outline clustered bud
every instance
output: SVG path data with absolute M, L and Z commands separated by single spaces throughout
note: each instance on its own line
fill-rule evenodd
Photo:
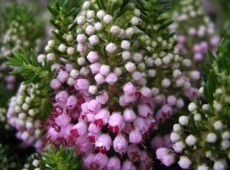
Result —
M 229 78 L 228 72 L 230 67 L 221 65 L 222 61 L 229 62 L 229 54 L 227 50 L 230 46 L 230 42 L 223 42 L 219 47 L 220 51 L 217 52 L 217 61 L 214 61 L 210 72 L 215 71 L 216 73 L 209 78 L 201 91 L 205 91 L 206 93 L 201 93 L 200 98 L 198 98 L 196 102 L 192 102 L 188 105 L 189 115 L 179 117 L 179 123 L 173 125 L 173 131 L 170 136 L 171 141 L 173 144 L 173 149 L 159 148 L 156 153 L 167 150 L 167 153 L 174 153 L 176 156 L 175 160 L 179 159 L 178 162 L 179 166 L 183 169 L 188 169 L 197 168 L 197 170 L 204 170 L 208 169 L 221 170 L 227 170 L 230 157 L 230 136 L 228 119 L 229 121 L 229 111 L 228 107 L 230 102 L 229 98 L 230 94 L 229 87 Z M 159 158 L 164 165 L 168 166 L 168 164 L 163 161 L 162 158 Z M 208 102 L 208 104 L 204 104 L 204 96 Z
M 183 65 L 186 71 L 184 71 L 185 77 L 189 78 L 193 87 L 193 88 L 188 87 L 187 95 L 190 99 L 194 99 L 197 95 L 198 91 L 197 90 L 202 84 L 201 74 L 202 69 L 200 66 L 202 62 L 207 61 L 206 53 L 209 49 L 214 53 L 221 39 L 216 35 L 214 24 L 210 20 L 206 14 L 203 8 L 201 1 L 191 0 L 183 0 L 178 3 L 178 7 L 172 10 L 172 18 L 175 22 L 169 26 L 172 32 L 176 32 L 177 38 L 177 46 L 176 46 L 184 58 Z
M 47 122 L 47 135 L 48 141 L 57 147 L 61 145 L 67 147 L 75 146 L 80 154 L 83 156 L 84 165 L 86 168 L 111 169 L 135 169 L 139 167 L 146 167 L 146 169 L 152 168 L 152 160 L 145 149 L 140 145 L 147 145 L 146 138 L 150 137 L 149 134 L 157 129 L 159 124 L 164 122 L 172 116 L 175 108 L 180 109 L 184 107 L 183 97 L 185 92 L 191 85 L 187 80 L 182 77 L 180 66 L 182 59 L 174 48 L 175 38 L 166 30 L 167 37 L 161 31 L 159 26 L 146 23 L 142 18 L 140 10 L 132 3 L 128 3 L 129 12 L 122 14 L 122 18 L 117 14 L 110 15 L 107 10 L 101 8 L 99 4 L 94 1 L 88 1 L 83 4 L 83 7 L 74 20 L 77 24 L 76 31 L 64 32 L 61 36 L 70 43 L 61 43 L 54 40 L 50 40 L 47 45 L 49 49 L 46 59 L 53 61 L 52 69 L 55 73 L 50 85 L 54 92 L 52 112 Z M 157 35 L 156 39 L 139 29 L 142 24 L 148 24 L 146 32 L 152 32 Z M 107 2 L 114 10 L 121 7 L 118 1 Z M 152 148 L 160 148 L 153 138 Z M 169 136 L 164 136 L 168 139 L 164 146 L 171 145 Z M 174 88 L 181 89 L 180 93 L 175 94 Z M 68 53 L 68 48 L 72 49 L 73 53 Z
M 41 95 L 39 88 L 37 85 L 25 85 L 21 84 L 18 90 L 18 91 L 17 95 L 11 98 L 8 111 L 7 112 L 7 118 L 10 125 L 17 129 L 17 135 L 16 133 L 17 138 L 21 139 L 25 144 L 33 146 L 39 151 L 43 150 L 44 144 L 42 140 L 42 132 L 43 134 L 42 124 L 41 120 L 37 118 L 42 115 L 41 110 L 43 104 L 42 101 L 44 100 L 37 96 Z

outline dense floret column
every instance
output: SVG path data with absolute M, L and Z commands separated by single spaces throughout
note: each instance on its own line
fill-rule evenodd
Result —
M 183 63 L 186 75 L 190 80 L 192 84 L 195 88 L 191 88 L 187 93 L 187 96 L 192 100 L 198 94 L 198 90 L 202 84 L 201 75 L 202 77 L 201 67 L 202 63 L 207 61 L 206 53 L 209 49 L 214 52 L 220 40 L 215 29 L 215 25 L 210 20 L 204 10 L 202 4 L 202 0 L 185 0 L 179 2 L 172 10 L 169 14 L 175 22 L 169 27 L 172 32 L 176 32 L 177 38 L 178 44 L 177 42 L 177 47 L 182 55 L 185 59 Z
M 43 28 L 39 20 L 34 17 L 28 7 L 23 5 L 21 6 L 12 5 L 5 8 L 3 13 L 2 20 L 5 21 L 1 24 L 0 43 L 0 77 L 1 83 L 5 86 L 7 90 L 11 91 L 16 89 L 18 84 L 16 86 L 16 77 L 13 75 L 11 75 L 8 73 L 14 69 L 8 66 L 6 62 L 8 57 L 13 55 L 14 51 L 24 49 L 28 53 L 32 47 L 36 52 L 40 52 L 42 47 L 42 42 L 41 37 L 42 39 Z
M 38 152 L 40 152 L 44 149 L 45 145 L 43 140 L 42 137 L 44 131 L 42 122 L 46 118 L 49 113 L 49 100 L 47 101 L 46 91 L 40 88 L 38 84 L 33 84 L 25 85 L 22 83 L 19 88 L 17 93 L 16 96 L 12 97 L 10 101 L 9 108 L 7 112 L 7 116 L 9 124 L 12 126 L 16 128 L 17 132 L 16 136 L 23 141 L 24 144 L 30 146 L 34 146 Z
M 158 124 L 171 116 L 176 108 L 181 109 L 185 105 L 182 97 L 185 90 L 192 86 L 181 75 L 180 64 L 182 60 L 174 49 L 175 41 L 172 34 L 167 31 L 167 27 L 170 23 L 160 14 L 157 1 L 144 1 L 136 7 L 133 3 L 126 1 L 121 1 L 101 3 L 101 1 L 88 1 L 83 4 L 82 8 L 76 17 L 73 10 L 66 11 L 67 4 L 62 7 L 48 7 L 55 18 L 51 21 L 57 29 L 54 33 L 54 39 L 50 40 L 46 47 L 47 55 L 38 55 L 38 61 L 42 63 L 46 59 L 54 62 L 52 69 L 56 73 L 50 84 L 55 94 L 53 100 L 53 111 L 47 123 L 47 139 L 58 148 L 61 144 L 65 147 L 76 146 L 78 152 L 82 154 L 85 167 L 93 169 L 112 168 L 122 169 L 143 167 L 150 170 L 153 165 L 152 158 L 148 155 L 145 144 L 150 132 L 157 128 Z M 180 93 L 175 94 L 176 89 L 182 89 Z
M 165 148 L 161 148 L 156 151 L 157 158 L 161 160 L 164 165 L 169 166 L 162 160 L 171 159 L 171 164 L 178 160 L 179 166 L 183 169 L 189 169 L 206 170 L 210 169 L 219 170 L 227 170 L 230 157 L 230 134 L 229 130 L 230 126 L 229 102 L 230 102 L 229 97 L 230 93 L 229 84 L 230 77 L 229 76 L 229 64 L 230 60 L 229 56 L 230 52 L 230 41 L 223 41 L 219 47 L 217 53 L 217 57 L 216 62 L 213 55 L 209 54 L 210 61 L 208 78 L 204 86 L 200 90 L 201 97 L 203 95 L 208 102 L 204 102 L 202 99 L 198 99 L 194 102 L 190 103 L 188 107 L 190 114 L 186 116 L 179 117 L 179 122 L 173 126 L 173 131 L 170 136 L 173 143 L 173 150 Z

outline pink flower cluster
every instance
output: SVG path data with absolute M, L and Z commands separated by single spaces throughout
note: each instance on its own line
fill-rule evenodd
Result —
M 206 15 L 204 10 L 202 7 L 201 1 L 186 0 L 182 1 L 178 4 L 179 9 L 175 8 L 173 11 L 172 19 L 176 21 L 170 27 L 171 32 L 176 32 L 178 41 L 176 46 L 185 58 L 183 64 L 186 70 L 185 74 L 187 78 L 189 78 L 193 87 L 199 88 L 202 84 L 201 76 L 201 69 L 200 64 L 207 60 L 206 54 L 209 49 L 214 52 L 216 49 L 221 39 L 216 34 L 214 25 Z M 192 91 L 188 92 L 187 96 L 188 96 L 195 91 L 197 97 L 197 89 L 193 89 Z M 192 99 L 195 97 L 191 98 Z
M 106 167 L 109 169 L 121 167 L 124 169 L 134 167 L 133 163 L 137 163 L 143 167 L 151 167 L 151 160 L 146 151 L 142 150 L 140 146 L 145 143 L 144 139 L 148 134 L 149 131 L 155 127 L 156 121 L 153 115 L 153 103 L 150 97 L 152 96 L 151 91 L 147 88 L 141 91 L 136 88 L 131 82 L 127 83 L 123 86 L 123 94 L 118 102 L 117 108 L 113 108 L 109 105 L 114 101 L 108 96 L 112 94 L 109 91 L 103 90 L 96 95 L 93 95 L 88 92 L 90 82 L 82 76 L 72 77 L 74 69 L 70 70 L 68 69 L 69 65 L 63 68 L 59 68 L 56 78 L 52 80 L 51 85 L 52 88 L 59 89 L 54 98 L 53 107 L 53 111 L 48 122 L 49 125 L 47 135 L 51 143 L 57 146 L 61 145 L 68 146 L 76 146 L 81 154 L 85 156 L 85 166 L 89 168 L 96 167 L 100 169 Z M 67 85 L 69 77 L 74 78 L 74 82 L 73 86 Z M 123 156 L 128 155 L 127 160 L 122 163 L 119 157 Z M 137 110 L 135 110 L 130 106 L 135 103 L 137 104 Z M 60 85 L 67 87 L 67 90 L 62 90 Z M 111 152 L 111 157 L 105 154 Z M 67 75 L 68 79 L 62 79 Z
M 179 110 L 184 107 L 184 103 L 183 99 L 185 91 L 191 89 L 191 84 L 182 75 L 180 68 L 183 59 L 178 55 L 173 45 L 175 41 L 174 37 L 167 36 L 165 40 L 159 27 L 152 27 L 158 36 L 156 39 L 146 34 L 136 26 L 142 22 L 140 15 L 142 13 L 132 3 L 128 4 L 130 8 L 130 12 L 121 17 L 112 16 L 106 11 L 102 9 L 93 1 L 86 1 L 83 5 L 81 12 L 74 20 L 78 25 L 76 29 L 77 31 L 65 33 L 63 37 L 68 43 L 61 43 L 54 40 L 49 40 L 46 49 L 47 53 L 46 58 L 54 63 L 51 68 L 55 73 L 50 85 L 54 92 L 52 100 L 53 111 L 46 125 L 47 132 L 46 136 L 49 142 L 58 147 L 62 145 L 66 147 L 76 146 L 77 150 L 83 157 L 85 167 L 89 169 L 129 169 L 133 170 L 139 168 L 152 169 L 152 159 L 148 154 L 146 147 L 149 143 L 153 131 L 157 129 L 159 124 L 164 122 L 173 115 L 175 108 Z M 45 55 L 40 55 L 39 59 L 41 63 L 45 60 Z M 181 90 L 175 95 L 175 89 Z M 119 2 L 111 2 L 112 6 Z M 55 52 L 59 51 L 63 56 Z M 151 24 L 147 29 L 151 29 Z

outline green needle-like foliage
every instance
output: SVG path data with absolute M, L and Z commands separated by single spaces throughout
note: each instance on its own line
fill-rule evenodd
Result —
M 5 145 L 2 145 L 0 142 L 0 169 L 3 170 L 14 170 L 18 168 L 19 170 L 20 168 L 19 163 L 17 157 L 16 159 L 16 155 L 13 155 L 13 151 L 11 150 L 10 150 L 9 146 Z
M 82 163 L 80 159 L 80 156 L 75 154 L 75 148 L 65 149 L 61 146 L 57 152 L 52 146 L 48 152 L 43 153 L 41 161 L 41 169 L 44 170 L 78 170 L 82 169 L 81 166 Z
M 17 67 L 18 68 L 11 73 L 15 74 L 19 74 L 23 76 L 26 80 L 25 82 L 26 84 L 33 83 L 37 83 L 39 82 L 41 86 L 43 86 L 49 84 L 50 80 L 51 75 L 52 77 L 51 67 L 51 63 L 49 63 L 46 59 L 43 64 L 38 63 L 36 55 L 33 50 L 32 52 L 31 50 L 31 56 L 29 57 L 27 57 L 27 55 L 25 51 L 20 52 L 16 51 L 14 54 L 14 57 L 9 57 L 8 59 L 8 63 L 9 65 Z

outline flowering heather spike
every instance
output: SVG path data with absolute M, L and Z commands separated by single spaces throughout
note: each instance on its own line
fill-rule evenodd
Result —
M 3 15 L 1 15 L 3 21 L 1 21 L 0 42 L 0 80 L 1 84 L 3 83 L 7 90 L 11 91 L 15 89 L 16 82 L 18 84 L 19 79 L 14 75 L 9 75 L 9 72 L 13 70 L 13 68 L 6 64 L 7 58 L 13 56 L 15 51 L 23 49 L 28 52 L 33 48 L 37 52 L 41 51 L 42 42 L 40 38 L 42 38 L 42 31 L 43 29 L 39 20 L 34 18 L 31 13 L 27 6 L 22 5 L 20 6 L 12 5 L 7 7 L 3 11 Z
M 43 132 L 42 125 L 42 121 L 45 117 L 46 119 L 46 114 L 49 113 L 49 101 L 47 101 L 47 95 L 45 90 L 40 89 L 38 85 L 25 85 L 21 84 L 18 90 L 18 91 L 17 95 L 11 98 L 9 106 L 7 113 L 7 117 L 9 124 L 17 129 L 17 134 L 15 135 L 25 143 L 25 144 L 34 146 L 38 151 L 42 150 L 44 146 L 44 142 L 43 142 L 41 137 Z M 54 129 L 59 129 L 59 127 L 56 123 Z
M 202 1 L 190 0 L 184 0 L 179 2 L 172 10 L 172 19 L 176 21 L 170 26 L 171 32 L 176 32 L 177 38 L 177 47 L 182 54 L 184 58 L 183 64 L 185 68 L 186 72 L 185 76 L 189 78 L 192 84 L 195 88 L 199 88 L 201 85 L 201 63 L 207 61 L 206 54 L 209 49 L 214 52 L 217 46 L 221 39 L 216 35 L 214 24 L 210 20 L 206 14 L 202 6 Z M 186 94 L 190 99 L 194 99 L 197 94 L 197 89 L 193 89 L 188 86 L 187 89 L 188 89 Z
M 191 113 L 187 116 L 180 116 L 179 120 L 179 124 L 175 124 L 173 127 L 173 131 L 170 137 L 173 144 L 173 150 L 165 149 L 161 148 L 157 150 L 158 159 L 160 159 L 167 167 L 167 164 L 163 162 L 160 155 L 160 151 L 168 150 L 169 151 L 178 154 L 178 164 L 183 169 L 190 169 L 198 167 L 198 169 L 220 169 L 227 170 L 228 166 L 227 161 L 229 161 L 230 143 L 230 135 L 229 131 L 230 125 L 229 123 L 230 115 L 228 107 L 230 102 L 229 98 L 230 94 L 229 84 L 230 76 L 229 78 L 230 69 L 229 65 L 230 61 L 230 41 L 223 41 L 218 48 L 216 61 L 210 59 L 208 77 L 204 85 L 202 88 L 200 96 L 206 98 L 208 104 L 204 104 L 203 100 L 198 98 L 195 103 L 193 102 L 188 106 Z M 214 59 L 213 55 L 209 54 L 209 57 Z
M 192 85 L 182 76 L 180 68 L 182 60 L 174 47 L 175 38 L 168 30 L 169 22 L 162 14 L 163 12 L 158 1 L 153 0 L 134 3 L 127 1 L 103 1 L 86 1 L 78 13 L 74 8 L 70 14 L 67 5 L 51 7 L 49 8 L 54 17 L 52 24 L 58 29 L 53 32 L 53 37 L 47 44 L 46 50 L 47 52 L 46 59 L 53 63 L 51 70 L 55 73 L 50 76 L 52 80 L 48 80 L 53 93 L 52 105 L 53 109 L 45 127 L 47 140 L 58 148 L 61 144 L 65 147 L 75 146 L 83 157 L 85 168 L 100 169 L 119 164 L 122 169 L 137 169 L 141 168 L 152 169 L 152 159 L 148 154 L 146 147 L 148 144 L 146 140 L 157 129 L 159 124 L 171 117 L 176 108 L 178 113 L 184 105 L 183 97 L 187 87 Z M 120 161 L 110 160 L 119 154 L 123 154 L 125 159 L 118 157 Z M 174 161 L 173 156 L 165 160 L 169 165 Z M 175 89 L 179 91 L 175 95 Z

